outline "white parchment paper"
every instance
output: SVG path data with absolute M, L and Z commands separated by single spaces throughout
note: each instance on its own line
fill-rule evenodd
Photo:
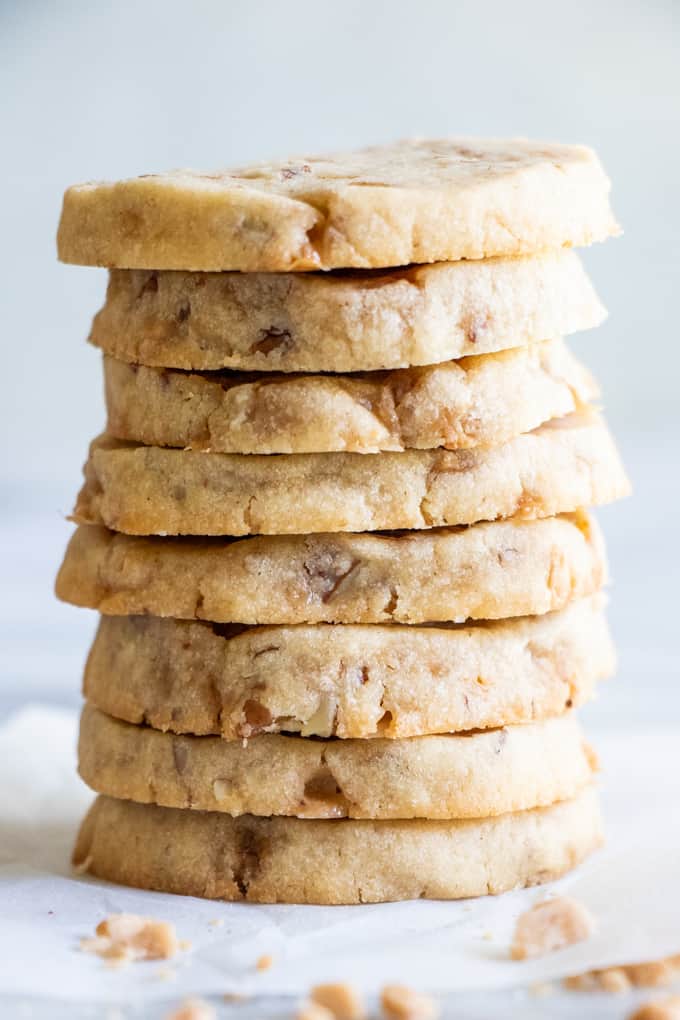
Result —
M 0 994 L 58 998 L 62 1000 L 112 1002 L 128 996 L 138 1002 L 211 993 L 301 994 L 319 980 L 350 979 L 371 994 L 388 980 L 404 981 L 435 992 L 492 988 L 548 980 L 613 963 L 639 961 L 680 951 L 680 813 L 677 806 L 680 769 L 680 740 L 672 731 L 591 733 L 603 763 L 602 786 L 608 837 L 607 847 L 569 877 L 549 888 L 563 890 L 585 902 L 598 918 L 598 931 L 590 941 L 536 961 L 519 964 L 508 960 L 508 945 L 517 914 L 546 893 L 545 887 L 462 903 L 416 902 L 354 907 L 317 907 L 233 905 L 130 890 L 71 874 L 69 856 L 77 825 L 92 796 L 75 774 L 76 719 L 73 714 L 37 706 L 23 709 L 0 730 Z M 122 970 L 108 970 L 100 959 L 80 952 L 77 944 L 107 914 L 128 911 L 173 921 L 181 938 L 190 940 L 192 948 L 164 967 L 156 963 L 134 964 Z M 275 959 L 271 970 L 258 973 L 254 962 L 265 952 Z

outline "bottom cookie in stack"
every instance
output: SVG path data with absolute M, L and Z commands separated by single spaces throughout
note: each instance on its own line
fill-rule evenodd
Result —
M 597 795 L 590 785 L 573 798 L 548 806 L 482 819 L 456 820 L 313 820 L 284 817 L 262 818 L 169 808 L 99 796 L 81 826 L 73 857 L 75 866 L 105 880 L 148 889 L 231 901 L 346 904 L 422 898 L 451 899 L 491 894 L 552 880 L 576 865 L 603 841 Z

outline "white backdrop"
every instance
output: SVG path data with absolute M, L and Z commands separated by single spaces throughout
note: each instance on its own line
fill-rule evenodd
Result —
M 71 504 L 88 441 L 103 422 L 99 358 L 83 341 L 106 284 L 104 271 L 58 265 L 53 244 L 62 192 L 69 183 L 191 165 L 206 168 L 305 150 L 324 150 L 416 134 L 515 134 L 595 145 L 614 183 L 613 204 L 626 232 L 623 238 L 587 251 L 585 259 L 611 315 L 605 326 L 573 343 L 603 383 L 605 405 L 637 488 L 634 499 L 604 512 L 616 582 L 611 616 L 622 648 L 621 681 L 596 710 L 602 722 L 628 715 L 660 718 L 659 697 L 669 695 L 678 679 L 675 653 L 677 552 L 678 342 L 674 311 L 679 281 L 680 81 L 678 6 L 673 0 L 578 0 L 558 5 L 539 0 L 441 0 L 377 2 L 306 0 L 91 2 L 0 2 L 0 176 L 3 370 L 0 379 L 0 432 L 3 442 L 3 599 L 0 605 L 4 663 L 1 679 L 6 704 L 36 693 L 57 700 L 74 698 L 90 615 L 55 605 L 49 590 L 68 530 L 60 516 Z M 666 699 L 663 717 L 680 720 L 680 699 Z

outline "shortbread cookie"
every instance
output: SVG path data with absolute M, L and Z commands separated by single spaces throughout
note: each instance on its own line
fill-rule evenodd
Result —
M 110 275 L 106 301 L 93 323 L 89 340 L 120 360 L 158 367 L 202 370 L 229 369 L 275 371 L 350 372 L 433 364 L 470 355 L 477 355 L 553 338 L 598 325 L 606 315 L 575 252 L 564 250 L 532 256 L 418 266 L 384 271 L 298 274 L 113 271 Z
M 583 513 L 531 521 L 494 522 L 461 529 L 445 529 L 396 535 L 344 534 L 257 537 L 239 541 L 129 537 L 94 527 L 80 527 L 72 538 L 57 579 L 57 595 L 64 600 L 112 615 L 145 614 L 248 624 L 346 623 L 413 623 L 501 618 L 545 613 L 598 590 L 607 579 L 603 539 L 595 522 Z
M 523 253 L 589 244 L 619 232 L 609 206 L 609 182 L 595 154 L 589 148 L 512 139 L 451 138 L 438 140 L 412 140 L 350 152 L 208 172 L 181 170 L 120 181 L 81 184 L 67 190 L 57 237 L 61 261 L 106 267 L 197 270 L 282 271 L 351 267 L 370 268 Z
M 86 705 L 82 713 L 79 746 L 79 773 L 93 790 L 118 798 L 170 807 L 262 816 L 289 815 L 305 818 L 441 819 L 485 817 L 542 806 L 573 797 L 592 780 L 596 761 L 572 713 L 539 723 L 462 734 L 413 737 L 402 740 L 321 740 L 267 733 L 245 741 L 227 741 L 218 736 L 181 736 L 123 722 Z
M 451 899 L 500 893 L 511 889 L 553 880 L 574 866 L 602 843 L 601 817 L 595 791 L 590 787 L 573 799 L 544 808 L 480 820 L 433 821 L 423 820 L 388 821 L 231 817 L 223 813 L 180 810 L 98 796 L 81 826 L 73 856 L 74 866 L 102 879 L 153 890 L 232 901 L 344 904 L 416 899 Z
M 102 617 L 84 675 L 84 696 L 104 712 L 121 719 L 179 733 L 220 734 L 227 739 L 247 738 L 262 732 L 298 732 L 305 736 L 353 738 L 396 738 L 479 729 L 536 721 L 558 714 L 591 698 L 596 682 L 614 672 L 614 649 L 603 611 L 602 595 L 577 601 L 558 612 L 500 622 L 431 627 L 392 625 L 325 625 L 243 628 L 238 625 L 213 625 L 147 616 Z
M 139 366 L 104 357 L 108 434 L 120 439 L 151 445 L 240 454 L 282 454 L 345 451 L 362 453 L 443 447 L 458 449 L 501 444 L 546 422 L 580 409 L 599 394 L 593 378 L 559 340 L 428 367 L 359 375 L 269 375 L 245 376 L 235 373 L 200 375 Z
M 602 419 L 590 412 L 551 421 L 533 431 L 492 449 L 410 451 L 372 455 L 338 453 L 268 456 L 208 453 L 129 444 L 104 435 L 93 442 L 74 514 L 77 523 L 101 524 L 129 535 L 264 535 L 416 529 L 466 524 L 509 517 L 545 517 L 611 501 L 628 494 L 628 483 L 613 440 Z

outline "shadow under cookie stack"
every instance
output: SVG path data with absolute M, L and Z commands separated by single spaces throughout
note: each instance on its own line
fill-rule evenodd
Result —
M 231 900 L 331 903 L 477 896 L 553 879 L 578 863 L 602 841 L 592 754 L 573 712 L 613 670 L 614 654 L 604 615 L 605 555 L 598 526 L 584 508 L 625 496 L 629 486 L 610 435 L 596 409 L 597 387 L 560 337 L 598 324 L 605 314 L 572 248 L 618 233 L 608 202 L 609 183 L 592 151 L 580 147 L 469 139 L 404 143 L 342 155 L 205 174 L 188 171 L 69 189 L 58 234 L 61 260 L 112 269 L 106 300 L 89 337 L 104 353 L 108 431 L 93 441 L 74 515 L 77 525 L 57 581 L 60 598 L 103 614 L 85 672 L 78 768 L 98 795 L 80 830 L 74 863 L 98 877 L 140 887 Z

